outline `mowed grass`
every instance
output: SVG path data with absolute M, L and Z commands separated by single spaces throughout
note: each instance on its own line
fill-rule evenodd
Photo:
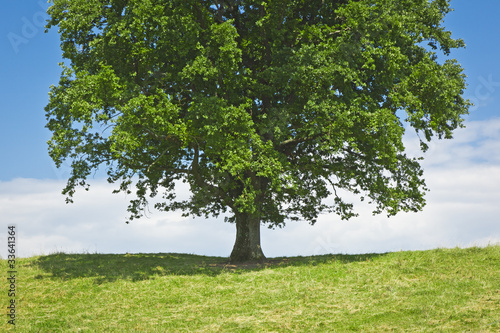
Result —
M 366 332 L 500 332 L 500 246 L 490 246 L 485 248 L 452 249 L 360 255 L 329 255 L 308 257 L 276 258 L 263 264 L 236 266 L 227 265 L 225 258 L 180 254 L 67 254 L 61 253 L 17 260 L 16 330 L 20 332 L 319 332 L 361 331 Z M 9 301 L 7 294 L 8 285 L 5 279 L 0 301 L 4 314 Z M 0 331 L 11 330 L 5 314 L 0 325 Z M 0 260 L 4 276 L 8 270 L 6 260 Z

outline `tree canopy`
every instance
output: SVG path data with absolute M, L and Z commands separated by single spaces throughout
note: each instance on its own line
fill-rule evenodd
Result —
M 208 216 L 231 212 L 229 222 L 236 222 L 237 236 L 231 260 L 261 259 L 259 228 L 261 224 L 271 227 L 284 226 L 287 220 L 304 220 L 314 223 L 321 212 L 334 212 L 344 219 L 354 216 L 353 205 L 341 198 L 340 190 L 352 192 L 373 203 L 375 213 L 387 212 L 390 216 L 402 211 L 420 211 L 424 205 L 425 182 L 418 159 L 407 156 L 402 140 L 406 121 L 419 135 L 423 152 L 432 138 L 452 138 L 452 131 L 461 125 L 470 103 L 464 99 L 465 75 L 456 60 L 448 58 L 451 50 L 465 45 L 442 26 L 444 16 L 451 10 L 448 0 L 258 0 L 52 0 L 48 28 L 58 26 L 65 63 L 59 84 L 51 88 L 49 103 L 46 108 L 47 126 L 53 134 L 48 151 L 58 167 L 65 159 L 72 162 L 72 173 L 63 192 L 69 202 L 78 186 L 88 187 L 87 179 L 98 168 L 105 168 L 109 182 L 118 184 L 116 192 L 137 192 L 128 209 L 131 219 L 140 217 L 150 197 L 162 196 L 155 208 L 166 211 L 182 208 L 187 215 Z M 188 200 L 176 200 L 175 183 L 178 179 L 187 182 L 193 195 Z

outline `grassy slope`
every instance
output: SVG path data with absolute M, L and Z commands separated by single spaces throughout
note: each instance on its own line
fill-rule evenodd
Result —
M 226 259 L 182 254 L 136 254 L 116 255 L 94 254 L 56 254 L 17 260 L 17 330 L 24 332 L 171 332 L 183 331 L 202 332 L 222 332 L 298 331 L 302 332 L 387 331 L 449 331 L 500 332 L 500 245 L 485 248 L 439 250 L 366 255 L 334 255 L 277 259 L 263 266 L 236 267 L 224 265 Z M 8 300 L 6 291 L 0 293 L 0 303 L 5 313 Z M 3 315 L 0 325 L 0 331 L 6 331 L 10 326 Z M 7 272 L 6 260 L 1 260 L 1 271 Z M 8 287 L 5 280 L 3 290 Z

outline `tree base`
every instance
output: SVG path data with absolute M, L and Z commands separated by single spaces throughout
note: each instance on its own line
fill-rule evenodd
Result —
M 242 251 L 233 249 L 233 250 L 229 258 L 229 262 L 232 264 L 239 263 L 257 263 L 262 264 L 267 259 L 260 248 L 256 251 Z
M 231 263 L 240 263 L 255 262 L 262 263 L 266 258 L 262 250 L 260 243 L 260 219 L 248 214 L 240 214 L 242 213 L 236 215 L 236 228 L 237 230 L 235 243 L 229 259 Z

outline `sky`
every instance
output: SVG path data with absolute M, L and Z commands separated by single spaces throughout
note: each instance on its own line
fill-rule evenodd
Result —
M 68 168 L 57 169 L 46 151 L 50 133 L 45 127 L 45 107 L 50 86 L 57 85 L 61 70 L 58 63 L 62 61 L 57 29 L 44 33 L 47 4 L 44 0 L 3 0 L 0 16 L 0 256 L 5 259 L 7 252 L 7 226 L 14 224 L 17 229 L 17 255 L 23 257 L 48 254 L 61 251 L 69 253 L 159 253 L 173 252 L 228 257 L 234 243 L 235 225 L 222 222 L 223 218 L 200 218 L 182 217 L 181 212 L 168 213 L 152 211 L 145 217 L 126 225 L 128 198 L 123 194 L 112 194 L 113 186 L 98 178 L 92 179 L 90 192 L 76 192 L 75 203 L 67 205 L 61 192 L 68 175 Z M 500 68 L 497 57 L 500 53 L 500 0 L 451 0 L 454 11 L 446 17 L 444 25 L 455 37 L 464 39 L 467 47 L 450 53 L 465 69 L 468 86 L 465 96 L 475 103 L 465 121 L 466 128 L 457 130 L 453 140 L 433 141 L 422 163 L 429 192 L 425 209 L 418 213 L 405 213 L 389 218 L 384 215 L 371 216 L 372 207 L 353 198 L 359 217 L 342 222 L 336 215 L 324 214 L 313 227 L 305 222 L 289 222 L 285 228 L 273 230 L 262 228 L 262 247 L 267 257 L 341 253 L 348 254 L 430 249 L 442 247 L 483 246 L 500 243 Z M 408 153 L 418 155 L 418 142 L 413 132 L 408 130 L 404 140 Z M 188 189 L 180 187 L 180 196 L 189 196 Z

